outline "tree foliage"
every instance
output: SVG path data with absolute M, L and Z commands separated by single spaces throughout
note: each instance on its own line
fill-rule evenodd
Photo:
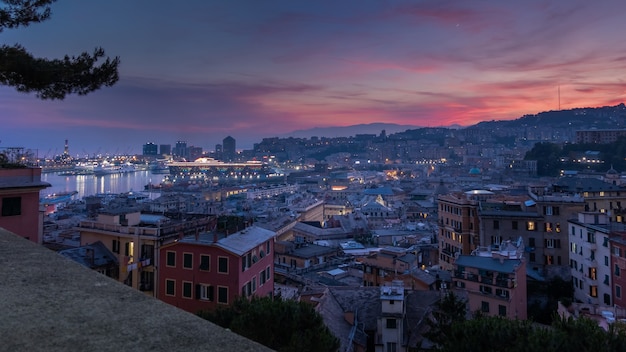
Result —
M 436 345 L 440 346 L 445 342 L 452 330 L 453 324 L 460 322 L 465 321 L 467 312 L 466 305 L 466 301 L 461 299 L 450 290 L 444 297 L 435 304 L 435 308 L 427 321 L 428 331 L 423 335 Z
M 451 331 L 441 346 L 440 351 L 511 351 L 515 352 L 558 351 L 626 351 L 626 335 L 624 331 L 611 325 L 607 331 L 598 326 L 596 321 L 582 317 L 578 319 L 557 317 L 551 327 L 537 325 L 528 320 L 512 320 L 501 317 L 481 317 L 453 324 Z
M 527 160 L 537 160 L 537 174 L 540 176 L 558 176 L 561 166 L 560 159 L 562 150 L 560 146 L 556 144 L 548 142 L 543 143 L 536 143 L 531 150 L 527 152 L 524 159 Z
M 226 308 L 221 308 L 213 312 L 200 312 L 200 316 L 230 330 L 275 350 L 283 352 L 294 351 L 336 351 L 339 347 L 339 341 L 329 330 L 324 323 L 322 317 L 308 304 L 303 302 L 276 300 L 269 297 L 254 297 L 250 299 L 240 297 L 230 306 Z
M 120 62 L 119 57 L 110 58 L 105 56 L 104 50 L 98 47 L 91 52 L 84 52 L 76 56 L 66 56 L 62 59 L 56 59 L 36 58 L 22 46 L 18 44 L 10 45 L 0 45 L 0 84 L 15 87 L 18 92 L 35 93 L 39 99 L 64 99 L 66 95 L 73 94 L 84 95 L 94 91 L 104 86 L 111 86 L 117 82 L 119 78 L 117 69 Z M 9 29 L 23 27 L 49 19 L 51 12 L 50 5 L 57 0 L 0 0 L 0 32 Z

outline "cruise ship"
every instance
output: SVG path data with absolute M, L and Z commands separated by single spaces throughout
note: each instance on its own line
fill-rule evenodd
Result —
M 210 183 L 213 182 L 245 182 L 257 180 L 264 180 L 269 178 L 285 176 L 260 161 L 232 162 L 224 162 L 216 160 L 212 158 L 200 158 L 193 161 L 172 162 L 169 165 L 170 174 L 167 180 L 173 183 L 182 182 Z

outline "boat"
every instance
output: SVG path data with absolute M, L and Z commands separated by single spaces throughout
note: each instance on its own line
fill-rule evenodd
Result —
M 71 200 L 72 200 L 73 196 L 79 193 L 77 192 L 79 191 L 69 191 L 67 192 L 61 192 L 47 195 L 44 197 L 40 199 L 40 204 L 47 205 L 57 204 L 67 202 Z
M 135 166 L 129 163 L 121 165 L 116 165 L 108 163 L 98 164 L 94 169 L 94 176 L 102 176 L 112 174 L 127 173 L 131 173 L 136 171 Z

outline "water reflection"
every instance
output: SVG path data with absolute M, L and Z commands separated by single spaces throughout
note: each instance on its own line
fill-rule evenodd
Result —
M 117 194 L 132 191 L 144 191 L 145 185 L 151 182 L 159 183 L 161 181 L 154 181 L 156 175 L 152 175 L 149 171 L 138 171 L 131 173 L 117 174 L 113 174 L 101 176 L 89 175 L 63 176 L 58 173 L 46 173 L 41 175 L 42 181 L 50 183 L 52 187 L 45 189 L 41 191 L 41 196 L 55 193 L 77 191 L 77 198 L 103 193 Z

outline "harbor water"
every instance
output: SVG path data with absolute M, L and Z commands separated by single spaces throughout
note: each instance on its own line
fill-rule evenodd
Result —
M 164 175 L 153 174 L 149 171 L 138 171 L 130 173 L 122 173 L 110 174 L 102 176 L 88 175 L 76 175 L 66 176 L 62 175 L 58 172 L 54 173 L 43 173 L 41 176 L 42 181 L 50 183 L 52 186 L 41 191 L 39 195 L 43 196 L 65 192 L 77 191 L 76 199 L 80 199 L 84 197 L 99 194 L 116 194 L 130 192 L 143 192 L 146 185 L 150 183 L 155 184 L 161 183 Z

